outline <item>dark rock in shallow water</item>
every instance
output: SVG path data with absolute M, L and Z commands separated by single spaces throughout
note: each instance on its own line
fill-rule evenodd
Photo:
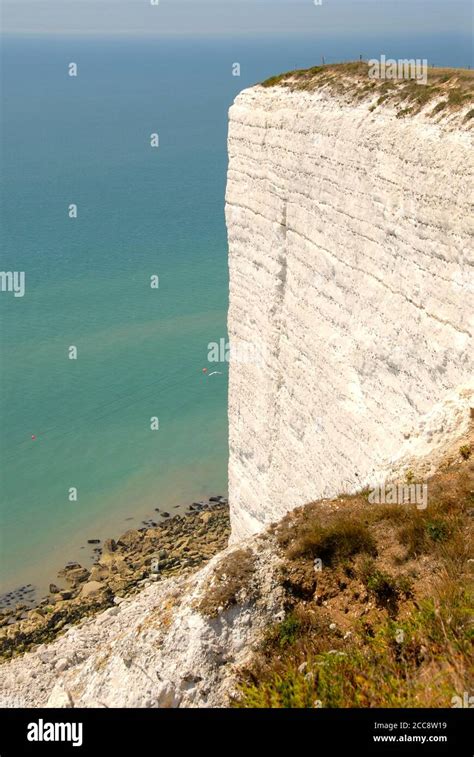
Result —
M 60 592 L 60 588 L 55 584 L 54 583 L 50 583 L 49 586 L 49 592 L 52 594 L 57 594 Z
M 170 516 L 170 513 L 165 511 L 162 513 L 162 517 L 167 518 L 171 517 Z
M 87 542 L 89 544 L 99 544 L 101 540 L 99 539 L 88 539 Z
M 219 495 L 217 496 L 213 496 L 209 497 L 209 501 L 212 502 L 218 502 L 223 498 Z

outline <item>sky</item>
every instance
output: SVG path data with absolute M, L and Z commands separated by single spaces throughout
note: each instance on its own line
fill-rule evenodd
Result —
M 182 35 L 286 34 L 364 35 L 368 36 L 392 30 L 396 34 L 468 33 L 472 28 L 472 4 L 470 0 L 323 0 L 321 5 L 315 4 L 314 0 L 158 0 L 158 5 L 151 5 L 155 0 L 2 0 L 2 31 L 7 34 L 94 35 Z

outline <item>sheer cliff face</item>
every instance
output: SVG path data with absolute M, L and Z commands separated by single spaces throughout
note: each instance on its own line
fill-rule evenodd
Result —
M 453 387 L 464 382 L 472 371 L 473 259 L 469 251 L 470 197 L 472 177 L 471 139 L 460 119 L 435 122 L 422 115 L 397 119 L 390 109 L 369 110 L 370 103 L 354 104 L 321 92 L 293 92 L 278 86 L 253 88 L 240 93 L 230 111 L 229 164 L 226 213 L 229 240 L 230 304 L 228 324 L 231 344 L 229 403 L 230 441 L 229 488 L 234 540 L 257 530 L 299 504 L 359 487 L 383 462 L 395 454 L 419 417 Z

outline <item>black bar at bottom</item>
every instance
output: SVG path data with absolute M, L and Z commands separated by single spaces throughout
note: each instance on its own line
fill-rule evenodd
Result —
M 469 708 L 429 710 L 423 709 L 282 710 L 138 709 L 105 709 L 48 709 L 0 710 L 0 757 L 40 754 L 77 755 L 110 754 L 112 749 L 121 754 L 145 754 L 149 749 L 154 754 L 182 749 L 200 749 L 212 753 L 230 748 L 245 752 L 260 747 L 268 754 L 267 750 L 290 745 L 291 750 L 303 750 L 320 755 L 327 749 L 348 750 L 347 754 L 451 755 L 455 757 L 471 757 L 474 753 L 472 735 L 473 718 Z

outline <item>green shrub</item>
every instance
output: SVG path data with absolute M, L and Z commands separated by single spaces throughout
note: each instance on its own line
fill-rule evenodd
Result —
M 323 565 L 330 566 L 360 553 L 366 553 L 375 556 L 377 552 L 375 540 L 365 524 L 354 518 L 341 518 L 329 526 L 324 526 L 310 519 L 305 521 L 297 527 L 289 545 L 289 556 L 319 558 L 323 561 Z
M 300 632 L 301 628 L 301 621 L 293 614 L 289 614 L 282 623 L 277 626 L 277 637 L 279 646 L 283 647 L 294 643 Z
M 460 451 L 461 456 L 466 460 L 470 458 L 471 452 L 471 446 L 468 444 L 461 446 L 459 451 Z M 474 115 L 474 111 L 472 111 L 473 113 Z
M 444 521 L 440 520 L 437 520 L 426 523 L 426 530 L 428 535 L 431 540 L 436 542 L 445 541 L 449 536 L 449 529 L 448 524 Z

